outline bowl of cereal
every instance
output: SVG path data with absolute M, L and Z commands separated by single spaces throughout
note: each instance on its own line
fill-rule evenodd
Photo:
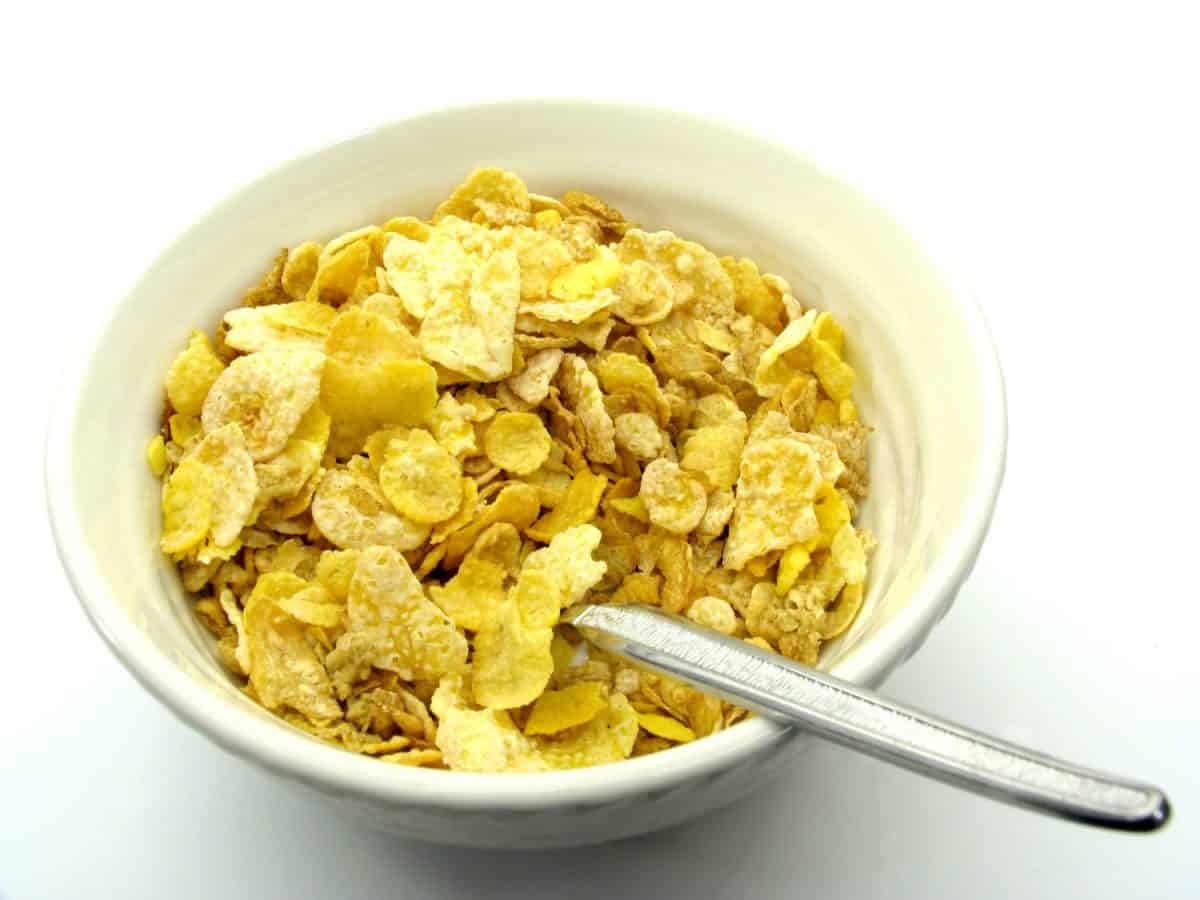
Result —
M 442 111 L 395 123 L 286 163 L 222 202 L 169 246 L 116 307 L 106 327 L 73 367 L 47 434 L 47 492 L 59 554 L 87 615 L 121 662 L 178 717 L 229 751 L 384 830 L 438 842 L 526 849 L 598 842 L 670 826 L 772 782 L 809 739 L 590 647 L 559 617 L 577 601 L 650 603 L 855 682 L 875 686 L 920 646 L 969 573 L 987 530 L 1003 471 L 1007 427 L 1000 369 L 980 311 L 954 292 L 909 235 L 864 197 L 789 149 L 705 118 L 640 107 L 564 100 L 511 102 Z

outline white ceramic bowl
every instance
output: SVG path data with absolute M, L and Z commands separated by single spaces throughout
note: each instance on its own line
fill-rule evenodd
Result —
M 667 826 L 704 813 L 772 780 L 806 743 L 803 737 L 758 718 L 689 745 L 610 766 L 545 774 L 497 775 L 418 770 L 386 765 L 323 745 L 277 720 L 243 696 L 219 663 L 212 641 L 198 625 L 173 569 L 157 550 L 159 488 L 144 464 L 144 443 L 158 425 L 165 369 L 192 325 L 212 328 L 280 248 L 406 213 L 427 214 L 475 165 L 494 164 L 516 170 L 540 194 L 579 188 L 599 195 L 650 228 L 674 229 L 720 252 L 743 254 L 790 280 L 799 295 L 833 311 L 848 331 L 850 362 L 859 370 L 862 416 L 877 429 L 871 444 L 872 492 L 862 516 L 879 537 L 865 610 L 849 633 L 826 650 L 823 665 L 845 679 L 874 686 L 920 646 L 970 572 L 989 523 L 1005 462 L 1006 426 L 1003 380 L 979 309 L 951 291 L 907 233 L 867 199 L 791 150 L 710 120 L 654 109 L 579 101 L 523 101 L 448 110 L 392 124 L 286 163 L 216 206 L 168 247 L 114 310 L 109 323 L 72 373 L 49 426 L 46 475 L 52 522 L 64 566 L 88 616 L 123 664 L 176 715 L 224 748 L 383 828 L 432 841 L 492 847 L 531 848 L 599 842 Z

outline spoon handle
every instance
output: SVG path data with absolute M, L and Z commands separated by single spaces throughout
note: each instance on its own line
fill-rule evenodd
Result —
M 592 644 L 633 662 L 677 678 L 700 689 L 778 721 L 797 726 L 845 746 L 955 786 L 1014 805 L 1092 825 L 1131 831 L 1151 831 L 1166 823 L 1170 804 L 1161 789 L 1082 767 L 975 732 L 883 698 L 870 691 L 648 606 L 608 604 L 576 607 L 566 617 Z

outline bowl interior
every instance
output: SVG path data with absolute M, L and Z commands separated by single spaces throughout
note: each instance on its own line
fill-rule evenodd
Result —
M 746 255 L 790 281 L 801 300 L 833 311 L 846 328 L 850 360 L 860 374 L 861 417 L 877 430 L 871 440 L 872 492 L 861 516 L 878 538 L 865 610 L 849 632 L 827 648 L 822 665 L 850 679 L 876 681 L 904 656 L 946 605 L 974 555 L 978 538 L 960 532 L 987 526 L 979 521 L 980 483 L 999 476 L 994 452 L 997 387 L 989 382 L 990 352 L 969 309 L 953 298 L 907 234 L 858 194 L 789 151 L 718 124 L 659 111 L 593 104 L 529 102 L 451 111 L 400 122 L 286 164 L 219 205 L 168 248 L 125 298 L 79 371 L 52 429 L 48 480 L 64 559 L 93 619 L 144 680 L 153 680 L 150 652 L 188 676 L 192 694 L 201 689 L 229 708 L 291 731 L 245 698 L 218 662 L 212 641 L 197 624 L 174 570 L 157 550 L 159 487 L 143 463 L 144 444 L 159 422 L 164 371 L 192 327 L 213 328 L 280 248 L 402 214 L 426 215 L 475 165 L 494 164 L 514 169 L 540 194 L 579 188 L 601 196 L 650 229 L 673 229 L 723 254 Z M 133 629 L 143 638 L 135 651 L 121 636 Z M 946 570 L 935 585 L 930 574 L 943 562 Z M 732 730 L 771 728 L 752 722 Z

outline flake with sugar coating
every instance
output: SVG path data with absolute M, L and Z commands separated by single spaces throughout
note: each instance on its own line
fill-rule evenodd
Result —
M 542 573 L 548 577 L 557 594 L 553 620 L 548 624 L 554 624 L 559 610 L 583 601 L 587 594 L 605 575 L 606 563 L 591 558 L 601 541 L 601 531 L 592 525 L 578 525 L 556 534 L 549 545 L 530 554 L 526 559 L 518 579 L 518 584 L 531 573 Z
M 330 419 L 318 403 L 314 403 L 302 418 L 281 452 L 265 462 L 256 463 L 254 467 L 258 488 L 257 505 L 261 507 L 277 500 L 287 500 L 299 494 L 311 478 L 318 473 L 330 434 Z
M 324 304 L 303 301 L 290 303 L 234 309 L 225 314 L 224 321 L 228 328 L 225 337 L 226 345 L 243 352 L 250 352 L 299 346 L 321 349 L 337 315 L 335 310 Z
M 560 382 L 566 399 L 584 427 L 586 439 L 586 455 L 596 463 L 610 463 L 616 460 L 613 422 L 605 406 L 597 377 L 579 356 L 568 354 L 563 358 L 560 376 Z
M 732 635 L 737 631 L 738 625 L 737 615 L 728 601 L 716 596 L 706 595 L 698 598 L 692 602 L 687 611 L 687 617 L 698 624 L 708 627 L 727 635 Z
M 448 216 L 454 216 L 467 221 L 478 219 L 492 225 L 523 224 L 529 219 L 531 207 L 528 190 L 524 182 L 514 173 L 493 167 L 487 167 L 474 170 L 434 212 L 432 220 L 436 223 Z
M 505 583 L 508 573 L 495 563 L 476 557 L 468 556 L 461 564 L 456 574 L 442 586 L 432 585 L 429 592 L 432 599 L 458 627 L 470 631 L 479 631 L 494 622 L 506 598 Z
M 533 702 L 544 690 L 553 672 L 553 659 L 550 649 L 553 636 L 553 628 L 546 626 L 532 626 L 523 621 L 514 590 L 497 611 L 494 620 L 477 633 L 474 644 L 472 689 L 476 703 L 491 709 L 512 709 Z
M 812 369 L 812 344 L 808 340 L 817 316 L 815 309 L 810 311 L 789 324 L 759 358 L 754 374 L 754 385 L 761 397 L 772 397 L 780 393 L 796 374 Z
M 749 443 L 743 456 L 736 491 L 737 500 L 724 553 L 724 564 L 737 571 L 752 559 L 774 550 L 781 550 L 814 537 L 820 531 L 813 505 L 821 480 L 816 455 L 809 446 L 786 438 L 771 438 Z
M 242 618 L 248 651 L 249 679 L 259 700 L 271 710 L 293 709 L 313 721 L 328 721 L 341 718 L 341 709 L 334 698 L 328 675 L 316 653 L 305 637 L 305 624 L 289 613 L 280 603 L 308 588 L 304 580 L 286 573 L 270 573 L 260 577 L 246 604 Z
M 674 309 L 686 308 L 691 316 L 717 327 L 727 327 L 735 316 L 735 295 L 733 283 L 716 256 L 699 244 L 685 240 L 668 231 L 648 233 L 639 229 L 629 229 L 615 249 L 618 258 L 625 266 L 642 259 L 655 268 L 671 285 Z
M 433 679 L 462 670 L 466 664 L 468 649 L 466 638 L 434 603 L 429 600 L 401 554 L 392 548 L 376 546 L 361 550 L 350 586 L 347 607 L 347 628 L 327 660 L 328 668 L 335 681 L 345 682 L 356 670 L 367 665 L 394 672 L 406 679 Z
M 735 425 L 711 425 L 699 428 L 689 436 L 683 446 L 680 467 L 703 481 L 711 491 L 731 488 L 737 480 L 740 461 L 745 439 L 745 430 Z
M 551 383 L 557 373 L 564 356 L 563 351 L 557 348 L 550 348 L 539 351 L 526 360 L 525 368 L 518 374 L 509 377 L 505 383 L 514 394 L 526 403 L 536 405 L 545 400 L 549 392 Z
M 416 522 L 396 512 L 383 493 L 368 465 L 355 463 L 344 468 L 327 470 L 318 485 L 312 501 L 313 522 L 323 535 L 334 545 L 344 549 L 361 549 L 377 545 L 388 546 L 403 551 L 412 550 L 422 545 L 429 535 L 429 525 Z
M 645 503 L 650 520 L 653 524 L 674 534 L 686 535 L 697 527 L 703 518 L 707 502 L 707 493 L 703 484 L 691 474 L 683 470 L 675 463 L 665 459 L 656 459 L 644 469 L 639 496 Z
M 503 379 L 511 373 L 513 366 L 513 333 L 520 293 L 520 273 L 516 255 L 510 251 L 500 251 L 491 255 L 471 271 L 469 285 L 461 291 L 446 290 L 435 295 L 422 324 L 420 342 L 423 356 L 471 379 L 487 382 Z
M 518 482 L 509 482 L 503 486 L 492 502 L 483 508 L 471 523 L 446 539 L 445 564 L 451 568 L 456 568 L 481 534 L 496 523 L 507 523 L 519 530 L 527 528 L 534 522 L 540 509 L 539 493 L 533 486 Z
M 637 412 L 619 414 L 614 421 L 614 436 L 616 445 L 632 454 L 634 458 L 643 461 L 655 459 L 663 449 L 663 435 L 655 419 L 645 413 Z
M 214 382 L 203 404 L 201 419 L 204 431 L 210 433 L 229 423 L 239 424 L 251 457 L 256 461 L 267 460 L 282 450 L 303 416 L 317 399 L 325 357 L 321 352 L 308 348 L 263 351 L 235 359 Z
M 444 679 L 434 696 L 431 707 L 440 720 L 437 743 L 448 766 L 455 769 L 480 772 L 518 771 L 531 772 L 576 768 L 619 761 L 632 753 L 638 730 L 637 715 L 624 695 L 613 693 L 608 699 L 608 706 L 589 721 L 561 737 L 528 736 L 523 734 L 505 711 L 472 709 L 462 697 L 462 679 Z

